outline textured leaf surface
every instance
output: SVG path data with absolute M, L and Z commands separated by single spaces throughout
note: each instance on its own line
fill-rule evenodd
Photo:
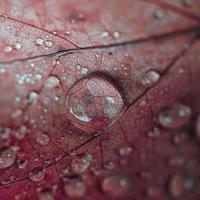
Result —
M 200 106 L 199 80 L 200 48 L 199 36 L 200 24 L 200 1 L 133 0 L 99 1 L 81 1 L 67 0 L 61 1 L 49 0 L 7 1 L 1 0 L 0 5 L 0 147 L 0 199 L 15 200 L 27 199 L 34 200 L 56 200 L 80 198 L 85 199 L 133 199 L 137 200 L 146 199 L 199 199 L 199 184 L 200 170 L 199 154 L 200 122 L 199 118 Z M 83 77 L 105 77 L 122 96 L 125 109 L 103 130 L 88 134 L 87 127 L 82 129 L 68 117 L 69 113 L 66 106 L 66 100 L 69 94 L 79 98 L 81 91 L 87 89 L 87 84 L 76 93 L 70 91 Z M 116 90 L 107 85 L 101 93 L 98 89 L 103 90 L 100 85 L 93 88 L 93 107 L 87 107 L 92 114 L 96 114 L 92 111 L 105 105 L 98 99 L 108 99 L 107 90 L 111 93 Z M 110 113 L 114 107 L 106 107 Z M 95 124 L 102 122 L 101 117 Z M 91 97 L 86 93 L 87 100 Z M 79 114 L 84 111 L 78 109 Z M 103 98 L 100 94 L 106 94 Z

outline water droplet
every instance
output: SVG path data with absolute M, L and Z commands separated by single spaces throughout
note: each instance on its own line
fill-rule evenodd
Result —
M 180 174 L 176 174 L 172 176 L 169 181 L 169 191 L 171 196 L 173 197 L 177 197 L 184 194 L 186 192 L 190 190 L 194 187 L 194 179 L 192 177 Z
M 72 11 L 70 18 L 69 19 L 71 23 L 75 23 L 80 21 L 84 21 L 85 20 L 85 16 L 83 12 L 75 11 L 73 13 Z
M 120 37 L 120 33 L 118 31 L 114 31 L 113 34 L 113 38 L 118 39 Z
M 196 120 L 196 126 L 195 124 L 196 132 L 196 136 L 199 142 L 200 140 L 200 114 L 199 114 Z
M 147 197 L 152 198 L 154 198 L 160 196 L 161 191 L 160 188 L 154 187 L 150 186 L 152 187 L 148 187 L 146 191 L 146 193 Z
M 123 147 L 119 149 L 119 152 L 120 156 L 125 156 L 129 155 L 132 151 L 132 147 L 128 146 L 124 147 Z
M 154 70 L 151 70 L 147 72 L 146 73 L 143 81 L 145 85 L 149 85 L 149 86 L 154 84 L 159 81 L 160 77 L 160 74 Z
M 29 174 L 30 179 L 35 182 L 38 182 L 44 179 L 45 175 L 45 172 L 43 168 L 37 167 L 33 169 L 32 169 L 30 173 Z
M 160 131 L 157 127 L 153 127 L 153 129 L 147 132 L 147 134 L 149 137 L 150 138 L 154 138 L 158 137 L 159 133 L 160 135 Z
M 59 79 L 55 76 L 49 76 L 46 81 L 45 83 L 45 87 L 51 89 L 58 87 L 59 87 L 60 83 Z
M 68 178 L 66 184 L 64 186 L 65 193 L 70 197 L 73 198 L 79 198 L 84 196 L 86 192 L 86 185 L 84 181 L 83 182 L 82 177 L 79 176 L 76 176 Z
M 22 48 L 22 44 L 20 42 L 16 41 L 13 45 L 13 48 L 16 50 L 20 50 Z
M 35 74 L 35 79 L 37 80 L 41 80 L 43 77 L 43 75 L 38 73 L 39 74 Z
M 109 36 L 109 33 L 107 31 L 103 31 L 101 34 L 101 38 L 105 38 Z
M 28 162 L 27 160 L 21 159 L 19 160 L 17 160 L 18 167 L 19 169 L 23 169 L 27 166 Z
M 166 108 L 160 112 L 159 117 L 159 122 L 163 127 L 167 128 L 171 128 L 171 129 L 175 128 L 180 128 L 188 123 L 190 119 L 191 115 L 191 110 L 188 106 L 181 104 L 175 104 L 171 106 Z
M 48 135 L 47 134 L 39 133 L 38 135 L 37 133 L 36 140 L 37 144 L 42 145 L 44 146 L 49 144 L 50 139 Z
M 122 97 L 117 88 L 113 84 L 112 82 L 105 78 L 101 76 L 93 76 L 87 77 L 82 79 L 75 83 L 68 93 L 66 100 L 66 105 L 68 118 L 76 127 L 81 129 L 86 132 L 91 133 L 103 130 L 115 121 L 120 115 L 124 108 L 124 105 Z
M 0 138 L 3 139 L 8 139 L 9 138 L 11 134 L 11 130 L 8 128 L 4 128 L 0 127 Z
M 46 40 L 43 42 L 44 46 L 48 48 L 53 46 L 53 42 L 49 40 Z
M 22 125 L 18 130 L 14 131 L 14 136 L 18 139 L 20 140 L 24 138 L 28 132 L 28 128 L 26 126 Z
M 16 157 L 16 152 L 12 149 L 14 148 L 8 147 L 6 148 L 4 148 L 0 150 L 0 169 L 4 169 L 9 167 L 13 165 L 15 161 Z
M 182 157 L 173 157 L 169 159 L 168 164 L 170 167 L 179 167 L 183 165 L 185 161 L 186 160 Z
M 42 191 L 38 193 L 38 196 L 39 200 L 54 200 L 54 198 L 51 192 L 49 191 Z
M 114 175 L 110 175 L 104 178 L 101 185 L 103 192 L 104 192 L 108 195 L 114 198 L 118 198 L 124 196 L 128 191 L 129 184 L 128 180 L 124 176 L 116 174 L 112 174 Z
M 89 154 L 82 154 L 72 160 L 71 167 L 73 172 L 78 174 L 81 173 L 85 172 L 88 168 L 90 165 L 92 160 L 92 156 Z
M 41 38 L 36 38 L 34 42 L 36 46 L 37 45 L 39 46 L 43 45 L 44 40 Z
M 158 11 L 157 9 L 154 13 L 154 17 L 157 19 L 162 19 L 166 16 L 165 15 L 163 11 L 158 9 Z
M 10 46 L 6 46 L 4 49 L 4 52 L 8 53 L 12 51 L 14 49 Z
M 30 103 L 31 104 L 36 102 L 38 98 L 38 93 L 34 91 L 31 91 L 28 95 L 27 100 L 28 98 L 28 103 Z

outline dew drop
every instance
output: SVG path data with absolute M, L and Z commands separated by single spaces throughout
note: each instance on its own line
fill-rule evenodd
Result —
M 89 154 L 82 154 L 72 160 L 71 167 L 73 172 L 78 174 L 82 173 L 86 171 L 90 165 L 92 160 L 92 156 Z
M 53 46 L 53 42 L 49 40 L 45 40 L 43 44 L 44 44 L 44 46 L 48 48 Z
M 14 131 L 14 136 L 18 139 L 20 140 L 24 138 L 28 132 L 28 130 L 27 126 L 23 125 L 18 129 L 19 130 Z
M 121 94 L 111 81 L 106 78 L 102 76 L 90 76 L 77 81 L 69 91 L 66 100 L 66 107 L 68 119 L 78 128 L 86 132 L 91 133 L 103 130 L 111 124 L 116 121 L 116 119 L 120 116 L 125 106 Z
M 16 41 L 13 45 L 13 48 L 16 50 L 20 50 L 22 48 L 22 44 L 20 42 Z
M 79 198 L 84 196 L 86 192 L 86 185 L 84 181 L 83 182 L 82 177 L 78 176 L 74 176 L 76 177 L 70 177 L 65 184 L 64 187 L 65 192 L 69 197 L 74 198 Z
M 10 46 L 6 46 L 4 49 L 4 52 L 8 53 L 12 51 L 14 49 Z
M 36 140 L 37 144 L 44 146 L 49 144 L 50 139 L 48 135 L 47 134 L 39 133 L 38 135 L 37 133 Z
M 59 79 L 55 76 L 49 76 L 46 81 L 45 83 L 45 87 L 51 89 L 58 87 L 59 87 L 60 83 Z
M 124 147 L 123 147 L 119 149 L 119 152 L 120 156 L 125 156 L 129 155 L 132 151 L 132 147 L 128 146 Z
M 181 104 L 175 104 L 171 106 L 166 108 L 160 112 L 159 117 L 158 119 L 160 124 L 165 128 L 176 129 L 176 128 L 180 128 L 188 123 L 190 119 L 191 115 L 191 110 L 188 106 Z
M 19 169 L 23 169 L 27 166 L 28 162 L 28 161 L 24 159 L 19 159 L 21 160 L 17 160 L 18 167 Z
M 51 192 L 49 191 L 42 191 L 38 193 L 38 199 L 41 200 L 54 200 L 54 198 Z
M 104 178 L 101 184 L 102 189 L 104 193 L 105 193 L 109 196 L 113 197 L 114 198 L 118 198 L 124 196 L 128 191 L 129 184 L 128 180 L 124 176 L 116 174 L 112 174 L 114 175 L 110 175 Z
M 37 167 L 33 169 L 32 169 L 29 175 L 30 179 L 35 182 L 38 182 L 44 179 L 45 175 L 45 170 L 44 172 L 43 168 Z
M 145 85 L 152 85 L 159 81 L 160 77 L 160 74 L 154 70 L 151 70 L 146 73 L 143 81 Z
M 0 127 L 0 138 L 3 139 L 8 139 L 9 138 L 11 134 L 11 130 L 8 128 L 6 128 Z
M 27 99 L 28 97 L 28 103 L 31 104 L 36 102 L 38 98 L 38 93 L 34 91 L 31 91 L 28 95 Z
M 173 197 L 177 197 L 184 194 L 186 192 L 190 190 L 194 187 L 194 179 L 192 177 L 180 174 L 175 174 L 170 178 L 169 183 L 169 191 L 171 196 Z
M 37 45 L 39 46 L 43 45 L 44 41 L 42 38 L 36 38 L 34 42 L 36 46 Z
M 118 39 L 120 37 L 120 33 L 118 31 L 114 31 L 113 34 L 113 38 Z
M 6 148 L 4 148 L 0 150 L 0 169 L 4 169 L 9 167 L 13 165 L 15 163 L 16 157 L 16 152 L 12 149 L 14 148 L 8 147 Z
M 185 6 L 190 7 L 188 6 L 192 6 L 193 2 L 193 0 L 182 0 L 182 4 Z
M 157 19 L 163 19 L 165 16 L 164 12 L 161 10 L 156 10 L 154 13 L 154 17 Z

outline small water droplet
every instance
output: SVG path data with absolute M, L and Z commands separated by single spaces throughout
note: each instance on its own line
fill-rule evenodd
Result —
M 4 52 L 8 53 L 12 51 L 14 49 L 10 46 L 6 46 L 4 49 Z
M 127 147 L 123 147 L 119 149 L 119 152 L 120 156 L 125 156 L 129 155 L 132 151 L 133 150 L 131 146 L 125 146 Z
M 105 38 L 109 36 L 109 33 L 106 31 L 104 31 L 102 32 L 100 37 L 103 38 Z
M 158 137 L 159 133 L 160 135 L 160 131 L 157 127 L 153 127 L 153 129 L 147 132 L 147 134 L 149 137 L 150 138 L 154 138 Z
M 152 198 L 154 198 L 160 196 L 161 192 L 160 188 L 156 187 L 151 187 L 153 186 L 149 187 L 146 189 L 146 193 L 147 197 Z
M 182 157 L 173 157 L 168 160 L 168 165 L 171 167 L 179 167 L 183 165 L 185 161 L 186 160 Z
M 6 128 L 0 127 L 0 138 L 3 139 L 8 139 L 9 138 L 11 134 L 11 130 L 8 128 Z
M 38 93 L 35 91 L 31 91 L 28 95 L 27 100 L 28 98 L 28 103 L 31 104 L 36 102 L 38 98 Z
M 53 194 L 49 191 L 42 191 L 38 193 L 38 196 L 39 200 L 54 200 Z
M 118 31 L 114 31 L 113 33 L 113 37 L 114 39 L 118 39 L 120 37 L 120 33 Z
M 73 172 L 78 174 L 82 173 L 86 171 L 90 165 L 92 160 L 92 156 L 89 154 L 82 154 L 72 160 L 71 167 Z
M 176 128 L 180 128 L 188 123 L 190 119 L 191 115 L 191 110 L 188 106 L 181 104 L 175 104 L 171 106 L 166 108 L 160 112 L 159 117 L 159 123 L 165 128 L 172 128 L 170 129 Z
M 18 139 L 20 140 L 24 138 L 28 132 L 28 128 L 24 125 L 22 125 L 18 130 L 14 131 L 14 136 Z
M 193 0 L 182 0 L 182 4 L 185 6 L 190 7 L 188 6 L 192 6 L 193 2 Z
M 75 23 L 80 21 L 84 21 L 85 20 L 85 16 L 83 12 L 75 11 L 73 13 L 72 11 L 70 18 L 69 19 L 71 23 Z
M 39 133 L 38 135 L 37 133 L 36 140 L 37 144 L 42 145 L 44 146 L 49 144 L 50 139 L 48 135 L 47 134 Z
M 86 192 L 86 185 L 84 181 L 83 182 L 82 177 L 78 176 L 73 176 L 75 177 L 71 177 L 67 179 L 67 181 L 64 186 L 65 193 L 70 197 L 73 198 L 79 198 L 84 196 Z
M 129 184 L 128 180 L 124 176 L 116 174 L 111 174 L 113 175 L 108 175 L 108 176 L 104 178 L 101 184 L 102 190 L 108 195 L 114 198 L 118 198 L 123 196 L 127 194 L 128 190 Z
M 27 166 L 28 162 L 28 161 L 24 159 L 20 159 L 18 160 L 17 161 L 18 167 L 19 169 L 23 169 Z
M 38 182 L 44 179 L 45 175 L 45 170 L 44 172 L 43 168 L 37 167 L 33 169 L 32 169 L 29 175 L 30 179 L 35 182 Z
M 146 73 L 143 81 L 145 85 L 152 85 L 158 82 L 160 78 L 160 74 L 154 70 L 151 70 L 147 72 Z
M 42 38 L 36 38 L 34 42 L 36 46 L 37 45 L 39 46 L 43 45 L 44 41 Z
M 48 48 L 53 46 L 53 42 L 49 40 L 46 40 L 43 42 L 44 46 Z
M 68 118 L 76 127 L 81 129 L 86 132 L 91 133 L 99 131 L 104 129 L 116 120 L 120 115 L 124 108 L 124 104 L 121 95 L 116 87 L 112 83 L 112 82 L 105 78 L 101 76 L 94 76 L 84 78 L 80 80 L 76 83 L 73 86 L 69 91 L 66 100 L 66 105 Z
M 16 41 L 13 45 L 13 48 L 16 50 L 20 50 L 22 48 L 22 44 L 20 42 Z
M 55 88 L 60 86 L 60 82 L 58 78 L 55 76 L 49 76 L 46 81 L 45 83 L 45 87 L 51 89 Z
M 6 148 L 2 148 L 0 151 L 0 169 L 4 169 L 9 167 L 13 165 L 15 162 L 16 156 L 16 152 L 12 149 L 14 148 L 8 147 Z
M 165 16 L 164 12 L 161 10 L 159 9 L 154 12 L 154 17 L 157 19 L 163 19 Z
M 181 174 L 175 174 L 170 178 L 169 183 L 169 191 L 171 196 L 173 197 L 177 197 L 184 194 L 186 192 L 190 190 L 194 187 L 194 179 L 192 177 Z

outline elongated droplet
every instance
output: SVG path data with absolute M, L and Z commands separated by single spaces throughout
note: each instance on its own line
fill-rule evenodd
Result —
M 159 117 L 159 122 L 163 127 L 168 128 L 174 129 L 179 128 L 180 128 L 188 123 L 191 116 L 191 110 L 188 106 L 181 104 L 175 104 L 171 106 L 166 108 L 160 112 Z
M 8 148 L 4 148 L 0 150 L 0 169 L 4 169 L 9 167 L 13 165 L 15 161 L 16 157 L 16 154 L 14 150 L 12 149 L 14 148 L 9 147 Z
M 128 191 L 129 184 L 128 180 L 124 176 L 116 174 L 112 174 L 114 175 L 110 175 L 104 178 L 101 185 L 102 189 L 107 195 L 112 197 L 114 198 L 118 198 L 124 196 Z
M 103 130 L 114 122 L 119 116 L 123 110 L 125 106 L 121 95 L 119 91 L 112 82 L 103 76 L 97 76 L 93 75 L 95 76 L 90 76 L 82 79 L 74 84 L 74 85 L 69 91 L 66 100 L 66 107 L 68 119 L 78 128 L 88 133 L 92 133 Z

